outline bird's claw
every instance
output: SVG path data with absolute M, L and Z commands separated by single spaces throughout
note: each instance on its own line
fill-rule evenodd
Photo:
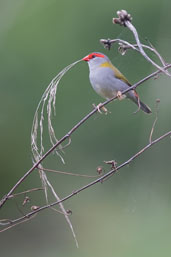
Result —
M 125 99 L 126 96 L 121 93 L 123 92 L 119 91 L 117 93 L 117 97 L 120 101 L 121 100 Z
M 101 103 L 98 104 L 97 106 L 95 104 L 93 104 L 93 107 L 96 108 L 99 113 L 102 114 L 102 111 L 103 111 L 104 113 L 107 114 L 108 112 L 107 108 L 103 106 L 103 104 Z M 101 110 L 103 110 L 101 111 Z

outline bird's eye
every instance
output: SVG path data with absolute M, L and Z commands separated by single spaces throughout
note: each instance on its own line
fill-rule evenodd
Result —
M 96 56 L 97 55 L 92 55 L 92 58 L 95 58 Z

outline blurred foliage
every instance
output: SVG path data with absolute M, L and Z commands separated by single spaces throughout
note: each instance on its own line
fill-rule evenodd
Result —
M 134 23 L 140 34 L 142 40 L 148 39 L 160 52 L 168 63 L 171 59 L 170 48 L 171 41 L 170 28 L 171 19 L 170 14 L 171 2 L 167 0 L 135 1 L 122 0 L 118 1 L 76 0 L 71 1 L 49 0 L 0 0 L 0 86 L 1 90 L 0 99 L 1 120 L 0 151 L 1 158 L 0 193 L 2 197 L 32 165 L 30 146 L 30 134 L 33 116 L 38 102 L 47 85 L 58 72 L 69 64 L 83 57 L 92 51 L 101 51 L 108 55 L 116 66 L 125 74 L 132 83 L 137 81 L 154 70 L 144 59 L 137 54 L 130 52 L 125 56 L 119 56 L 116 46 L 108 53 L 99 43 L 99 38 L 130 38 L 129 32 L 119 26 L 114 26 L 111 21 L 118 9 L 125 9 L 132 14 Z M 171 249 L 170 242 L 171 227 L 170 222 L 171 207 L 170 200 L 170 183 L 171 179 L 170 166 L 170 139 L 166 139 L 145 153 L 137 160 L 101 185 L 97 185 L 71 199 L 65 203 L 66 208 L 73 210 L 71 218 L 81 248 L 76 249 L 71 233 L 62 215 L 58 215 L 49 210 L 26 223 L 0 234 L 1 250 L 3 257 L 36 256 L 87 256 L 115 256 L 119 257 L 170 256 Z M 155 118 L 155 99 L 161 98 L 159 117 L 154 134 L 155 138 L 171 128 L 170 103 L 170 96 L 171 92 L 170 79 L 162 75 L 156 80 L 151 80 L 142 85 L 138 90 L 142 100 L 152 108 L 153 113 L 150 117 L 141 112 L 133 116 L 136 107 L 129 101 L 116 101 L 108 106 L 111 114 L 107 115 L 95 115 L 72 136 L 72 144 L 65 151 L 65 166 L 54 156 L 50 156 L 47 161 L 48 166 L 55 169 L 91 175 L 95 174 L 97 165 L 102 165 L 106 171 L 110 168 L 104 165 L 103 160 L 115 159 L 120 164 L 147 144 L 151 127 Z M 87 64 L 81 62 L 70 71 L 61 81 L 57 96 L 56 118 L 54 120 L 57 135 L 62 136 L 87 113 L 92 109 L 92 103 L 98 103 L 103 100 L 92 90 L 89 82 Z M 49 174 L 50 179 L 61 197 L 89 182 L 91 180 L 61 175 Z M 0 218 L 16 216 L 16 201 L 9 201 L 0 214 Z M 23 190 L 34 187 L 40 186 L 39 177 L 36 172 L 18 189 Z M 31 204 L 42 204 L 43 195 L 39 192 L 31 195 L 32 200 Z M 17 202 L 23 201 L 22 196 Z

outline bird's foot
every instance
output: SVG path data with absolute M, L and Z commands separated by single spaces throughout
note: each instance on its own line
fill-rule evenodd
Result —
M 126 98 L 126 95 L 123 95 L 121 91 L 118 91 L 117 94 L 117 98 L 120 100 L 122 100 Z
M 93 107 L 96 108 L 99 113 L 102 114 L 102 111 L 106 114 L 108 114 L 108 111 L 107 108 L 105 108 L 102 103 L 100 103 L 96 106 L 95 104 L 93 104 Z M 101 110 L 103 110 L 101 111 Z

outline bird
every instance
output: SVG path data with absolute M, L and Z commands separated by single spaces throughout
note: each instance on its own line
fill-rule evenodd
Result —
M 110 60 L 105 54 L 98 52 L 93 52 L 82 58 L 82 60 L 87 62 L 89 67 L 89 76 L 90 82 L 93 88 L 96 92 L 98 94 L 102 97 L 108 100 L 114 97 L 119 97 L 117 98 L 122 99 L 126 97 L 134 102 L 138 107 L 140 109 L 146 113 L 149 114 L 151 113 L 151 110 L 147 105 L 140 101 L 140 99 L 138 94 L 135 89 L 134 91 L 133 89 L 122 95 L 123 91 L 128 89 L 131 85 L 129 82 L 121 72 L 114 66 Z

